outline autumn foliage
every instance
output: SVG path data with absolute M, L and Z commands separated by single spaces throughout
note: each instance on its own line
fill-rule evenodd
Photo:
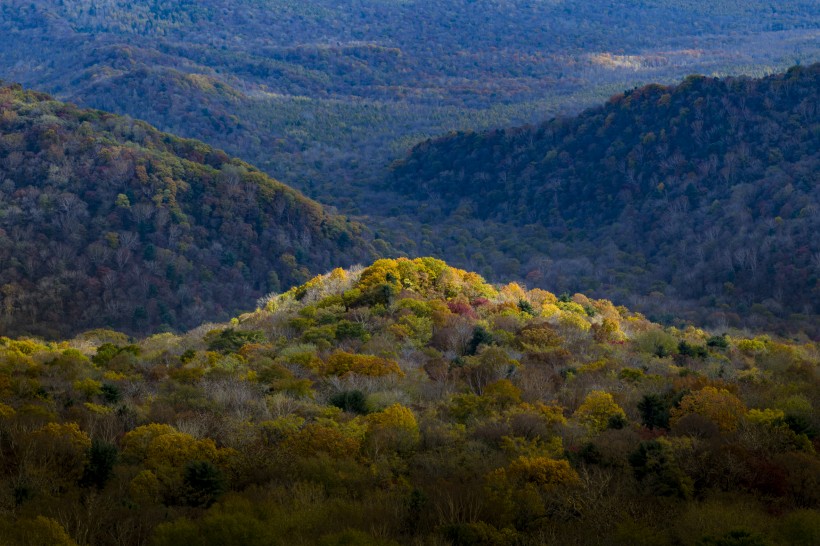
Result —
M 515 284 L 495 288 L 476 276 L 427 258 L 382 260 L 369 267 L 334 271 L 259 302 L 259 308 L 223 324 L 209 324 L 181 335 L 167 333 L 136 340 L 109 330 L 94 330 L 62 342 L 0 337 L 0 532 L 3 542 L 15 546 L 38 544 L 154 546 L 178 544 L 510 544 L 699 544 L 753 537 L 761 544 L 815 544 L 817 539 L 818 493 L 817 346 L 768 336 L 663 327 L 608 301 L 529 290 Z

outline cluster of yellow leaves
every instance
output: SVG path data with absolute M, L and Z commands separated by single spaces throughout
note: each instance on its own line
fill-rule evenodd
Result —
M 60 546 L 77 546 L 77 544 L 56 520 L 42 516 L 38 516 L 32 519 L 22 518 L 16 521 L 9 529 L 0 521 L 0 537 L 4 537 L 3 544 L 37 545 Z
M 82 405 L 90 412 L 94 414 L 103 415 L 107 415 L 113 413 L 113 409 L 110 407 L 90 402 L 87 402 Z
M 707 386 L 700 390 L 686 395 L 681 401 L 678 407 L 671 411 L 670 423 L 674 425 L 683 417 L 690 414 L 696 414 L 713 422 L 723 431 L 735 430 L 740 420 L 746 413 L 746 408 L 742 401 L 726 389 L 719 389 L 711 386 Z
M 12 369 L 29 370 L 36 370 L 38 366 L 31 356 L 19 347 L 16 342 L 4 346 L 0 344 L 0 358 L 8 368 Z
M 305 422 L 304 418 L 291 414 L 272 420 L 264 421 L 259 424 L 259 430 L 263 440 L 268 445 L 273 445 L 281 441 L 298 433 Z
M 34 438 L 38 439 L 42 439 L 48 442 L 58 443 L 71 448 L 78 452 L 85 451 L 91 447 L 91 440 L 87 433 L 79 429 L 78 423 L 60 423 L 52 422 L 45 425 L 33 433 Z
M 617 342 L 624 341 L 626 338 L 625 334 L 621 330 L 619 322 L 612 318 L 604 318 L 600 324 L 593 326 L 595 339 L 599 342 Z
M 528 296 L 530 303 L 536 306 L 542 306 L 548 304 L 555 305 L 558 300 L 556 296 L 552 293 L 548 291 L 536 288 L 529 291 Z
M 346 427 L 330 421 L 309 424 L 296 431 L 290 430 L 282 444 L 283 450 L 305 457 L 323 453 L 335 459 L 344 459 L 359 453 L 364 429 L 357 423 L 349 423 Z
M 577 483 L 579 479 L 576 472 L 566 460 L 556 460 L 545 457 L 519 457 L 508 466 L 507 473 L 510 478 L 517 481 L 524 481 L 532 483 L 544 488 Z
M 542 489 L 549 489 L 561 485 L 572 485 L 579 482 L 579 478 L 577 473 L 566 460 L 558 460 L 543 456 L 533 457 L 522 456 L 511 462 L 506 469 L 499 469 L 494 472 L 515 484 L 524 484 L 531 483 Z
M 522 300 L 527 300 L 527 293 L 518 283 L 512 282 L 502 287 L 499 291 L 499 297 L 501 301 L 507 301 L 517 303 Z
M 602 370 L 606 368 L 611 362 L 606 359 L 601 359 L 585 364 L 579 367 L 577 371 L 580 373 L 590 373 Z
M 397 322 L 390 326 L 390 330 L 398 339 L 403 340 L 407 339 L 414 340 L 418 346 L 424 346 L 429 342 L 433 334 L 433 321 L 429 318 L 410 314 L 402 317 Z
M 766 340 L 755 338 L 753 339 L 741 339 L 736 341 L 736 345 L 739 350 L 747 354 L 759 354 L 765 352 L 767 347 Z
M 585 319 L 585 311 L 583 315 L 576 312 L 563 311 L 558 318 L 558 323 L 562 330 L 565 336 L 572 337 L 576 337 L 589 331 L 592 325 Z
M 154 439 L 162 435 L 175 433 L 176 429 L 169 425 L 154 423 L 142 426 L 136 428 L 125 435 L 122 442 L 123 450 L 123 456 L 127 458 L 131 458 L 135 460 L 144 460 L 147 455 L 148 449 Z
M 625 419 L 626 415 L 624 411 L 614 400 L 611 394 L 598 390 L 593 390 L 588 394 L 583 402 L 575 412 L 574 417 L 591 431 L 598 432 L 605 430 L 609 422 L 612 417 L 619 416 Z
M 482 392 L 482 396 L 491 398 L 495 404 L 501 407 L 507 407 L 521 403 L 521 390 L 517 387 L 508 379 L 501 379 L 488 384 Z
M 350 373 L 368 376 L 383 376 L 391 374 L 395 374 L 399 376 L 405 376 L 396 361 L 371 355 L 364 355 L 349 353 L 342 351 L 335 351 L 328 359 L 325 366 L 325 373 L 329 375 L 343 376 Z
M 16 413 L 13 407 L 0 403 L 0 418 L 8 419 L 14 417 Z
M 371 430 L 382 428 L 388 428 L 403 429 L 418 434 L 418 424 L 414 415 L 410 409 L 397 403 L 388 407 L 380 412 L 369 415 L 367 419 Z
M 141 462 L 147 468 L 132 479 L 129 488 L 130 493 L 137 503 L 155 503 L 161 496 L 181 489 L 185 466 L 192 461 L 208 461 L 222 468 L 229 466 L 236 455 L 235 450 L 228 448 L 218 449 L 211 438 L 198 439 L 188 434 L 180 432 L 170 425 L 150 424 L 138 427 L 126 434 L 122 441 L 124 458 L 133 462 Z
M 94 396 L 100 394 L 102 391 L 102 383 L 98 381 L 88 378 L 75 381 L 73 385 L 74 389 L 82 394 L 89 399 Z
M 543 324 L 536 324 L 524 327 L 517 338 L 522 349 L 530 353 L 537 353 L 548 352 L 550 349 L 561 346 L 563 340 L 549 324 L 541 323 Z
M 531 408 L 545 419 L 548 424 L 552 426 L 562 425 L 566 424 L 566 419 L 563 413 L 563 407 L 559 405 L 548 405 L 539 401 L 532 404 L 525 404 L 521 407 L 528 409 Z
M 27 355 L 31 355 L 38 351 L 44 350 L 48 350 L 48 347 L 30 339 L 19 339 L 15 340 L 5 337 L 0 337 L 0 345 L 10 351 L 15 351 Z
M 318 371 L 323 365 L 322 361 L 317 355 L 317 350 L 315 345 L 309 344 L 298 344 L 287 347 L 280 352 L 277 357 L 277 362 L 281 362 L 285 364 L 297 365 L 307 370 Z
M 311 301 L 317 300 L 331 292 L 343 289 L 347 287 L 349 277 L 347 271 L 340 268 L 336 268 L 327 274 L 315 276 L 302 285 L 291 289 L 288 294 L 298 300 L 302 300 L 306 298 Z M 274 311 L 276 308 L 276 299 L 271 299 L 266 306 L 267 311 Z
M 460 293 L 470 298 L 481 297 L 493 297 L 497 295 L 496 291 L 482 279 L 479 275 L 450 267 L 443 261 L 427 257 L 410 260 L 406 258 L 377 260 L 374 264 L 364 270 L 355 288 L 362 293 L 383 284 L 391 285 L 396 291 L 408 290 L 427 295 L 434 291 L 447 298 L 453 297 Z
M 517 436 L 505 436 L 501 438 L 500 447 L 506 453 L 513 456 L 536 457 L 561 458 L 564 452 L 563 442 L 560 436 L 553 436 L 546 440 L 539 437 L 530 439 Z
M 781 410 L 775 409 L 768 409 L 761 409 L 763 410 L 753 409 L 749 410 L 746 416 L 747 419 L 750 423 L 764 425 L 773 426 L 782 422 L 785 417 L 785 413 Z
M 582 305 L 573 301 L 565 302 L 560 301 L 555 304 L 560 310 L 569 313 L 575 314 L 583 317 L 587 317 L 587 313 Z
M 419 443 L 420 435 L 417 421 L 411 410 L 397 403 L 388 407 L 381 412 L 372 414 L 367 417 L 368 429 L 366 441 L 370 449 L 389 449 L 399 451 L 405 451 L 413 448 Z
M 144 462 L 149 469 L 155 470 L 165 467 L 182 468 L 187 462 L 197 460 L 201 461 L 205 460 L 217 463 L 222 462 L 231 455 L 230 450 L 218 449 L 213 441 L 209 438 L 197 439 L 188 434 L 180 432 L 170 425 L 156 424 L 150 424 L 135 428 L 124 436 L 122 443 L 124 457 Z
M 35 451 L 37 459 L 42 463 L 45 468 L 59 471 L 59 478 L 70 482 L 80 478 L 84 469 L 92 442 L 88 434 L 81 430 L 77 423 L 62 423 L 50 422 L 31 434 L 32 446 Z

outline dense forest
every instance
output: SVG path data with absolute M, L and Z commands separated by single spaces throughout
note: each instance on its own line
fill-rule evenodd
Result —
M 420 141 L 455 130 L 476 131 L 538 123 L 552 116 L 566 117 L 626 89 L 653 82 L 674 83 L 690 73 L 761 75 L 820 59 L 820 15 L 813 0 L 731 2 L 648 0 L 636 10 L 634 3 L 617 0 L 534 2 L 523 0 L 403 0 L 395 3 L 378 0 L 224 0 L 127 2 L 123 0 L 11 0 L 0 5 L 0 30 L 8 39 L 0 41 L 0 78 L 21 82 L 77 104 L 128 115 L 184 137 L 197 138 L 242 159 L 313 198 L 367 224 L 407 256 L 435 255 L 494 279 L 516 278 L 557 291 L 595 290 L 667 321 L 674 317 L 768 328 L 786 316 L 815 312 L 798 296 L 750 297 L 752 287 L 778 275 L 780 287 L 796 278 L 805 287 L 807 266 L 815 258 L 801 250 L 799 272 L 760 272 L 746 242 L 734 241 L 730 258 L 723 255 L 719 273 L 693 272 L 699 278 L 670 280 L 671 269 L 685 263 L 712 265 L 713 260 L 699 254 L 661 265 L 640 248 L 622 248 L 617 232 L 603 248 L 578 249 L 584 239 L 553 241 L 555 232 L 529 219 L 525 231 L 509 229 L 509 222 L 471 221 L 478 217 L 466 207 L 455 221 L 448 221 L 437 203 L 422 200 L 410 208 L 404 196 L 381 187 L 390 163 Z M 741 271 L 739 284 L 729 270 L 758 268 L 752 275 Z M 749 105 L 734 105 L 745 124 Z M 688 253 L 693 241 L 684 236 L 688 247 L 660 254 Z M 752 112 L 757 119 L 769 121 L 765 113 Z M 735 196 L 751 203 L 754 195 Z M 611 150 L 614 158 L 629 150 Z M 789 242 L 779 254 L 794 250 Z
M 206 320 L 226 319 L 239 310 L 250 307 L 261 296 L 297 284 L 337 264 L 351 265 L 372 258 L 373 252 L 363 227 L 340 216 L 328 213 L 320 205 L 252 167 L 198 141 L 186 140 L 162 133 L 143 122 L 98 111 L 80 109 L 17 86 L 0 86 L 0 331 L 8 335 L 24 333 L 48 336 L 66 335 L 102 325 L 143 333 L 194 327 Z
M 539 123 L 557 115 L 562 119 L 639 84 L 678 82 L 690 73 L 763 75 L 820 60 L 820 16 L 814 0 L 728 2 L 649 0 L 636 4 L 620 0 L 570 0 L 558 2 L 515 0 L 303 0 L 187 0 L 135 2 L 120 0 L 9 0 L 0 6 L 0 77 L 55 94 L 60 99 L 145 120 L 162 129 L 216 146 L 366 225 L 406 256 L 435 255 L 494 280 L 515 278 L 556 292 L 588 290 L 649 313 L 653 319 L 667 322 L 674 318 L 765 328 L 812 331 L 817 301 L 817 246 L 801 244 L 817 216 L 796 171 L 807 169 L 790 146 L 770 145 L 771 152 L 741 141 L 748 135 L 769 144 L 782 137 L 813 154 L 811 128 L 793 134 L 788 124 L 812 124 L 816 118 L 816 96 L 800 105 L 778 97 L 749 97 L 724 107 L 714 102 L 723 93 L 767 93 L 764 84 L 705 85 L 714 98 L 705 109 L 684 102 L 699 99 L 697 81 L 653 112 L 624 109 L 613 123 L 584 114 L 613 149 L 583 150 L 585 168 L 603 168 L 613 200 L 608 206 L 598 194 L 594 222 L 568 224 L 581 213 L 568 194 L 558 203 L 546 202 L 547 190 L 535 198 L 539 205 L 522 214 L 521 206 L 548 167 L 582 178 L 590 190 L 590 172 L 577 173 L 561 158 L 545 160 L 547 141 L 527 142 L 539 129 L 497 131 L 491 136 L 468 135 L 456 148 L 490 140 L 501 148 L 484 156 L 533 163 L 532 168 L 482 165 L 480 175 L 503 176 L 508 190 L 492 192 L 515 217 L 513 227 L 501 212 L 473 211 L 470 199 L 455 203 L 421 199 L 415 202 L 383 185 L 390 163 L 419 142 L 454 130 L 477 131 Z M 573 121 L 560 121 L 585 140 L 561 145 L 574 154 L 598 136 Z M 652 110 L 653 90 L 630 93 L 606 111 L 635 102 L 638 108 Z M 704 128 L 695 141 L 684 142 L 704 115 L 731 117 Z M 420 170 L 426 177 L 450 169 L 447 157 Z M 617 223 L 614 203 L 624 203 L 629 194 L 636 200 Z M 648 172 L 660 163 L 677 184 Z M 652 237 L 625 242 L 629 228 Z M 638 124 L 623 139 L 614 134 L 629 123 Z M 775 198 L 778 212 L 757 199 Z M 782 181 L 789 195 L 773 196 Z M 768 113 L 768 101 L 787 110 Z M 519 193 L 513 185 L 521 182 L 530 189 Z M 655 142 L 634 143 L 651 133 Z M 445 154 L 423 147 L 415 153 Z M 611 235 L 596 228 L 618 226 Z M 667 127 L 676 118 L 682 127 Z
M 537 0 L 3 0 L 0 7 L 0 538 L 1 546 L 596 546 L 815 546 L 820 542 L 820 63 L 820 14 L 816 0 Z
M 417 207 L 423 212 L 405 223 L 422 221 L 430 228 L 417 233 L 416 242 L 424 248 L 449 245 L 457 263 L 485 269 L 490 266 L 479 249 L 497 247 L 506 239 L 508 261 L 500 264 L 532 285 L 559 291 L 593 290 L 652 311 L 657 317 L 684 315 L 713 323 L 773 327 L 782 319 L 814 336 L 820 335 L 820 122 L 820 63 L 761 79 L 689 77 L 676 86 L 650 85 L 613 96 L 606 104 L 570 118 L 557 118 L 539 125 L 477 133 L 459 133 L 418 145 L 407 158 L 396 163 L 389 183 L 394 190 L 415 200 L 404 211 Z
M 185 334 L 164 333 L 137 340 L 110 330 L 93 330 L 61 342 L 0 338 L 0 536 L 8 546 L 315 545 L 519 546 L 540 545 L 810 546 L 820 543 L 819 346 L 768 337 L 663 327 L 608 301 L 488 284 L 479 276 L 426 259 L 379 260 L 365 269 L 335 270 L 284 293 L 261 300 L 258 309 L 221 324 L 206 324 Z

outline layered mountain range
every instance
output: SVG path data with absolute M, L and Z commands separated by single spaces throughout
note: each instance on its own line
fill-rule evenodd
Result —
M 623 89 L 652 82 L 672 83 L 691 73 L 762 74 L 819 58 L 820 15 L 813 0 L 723 2 L 655 0 L 643 2 L 639 10 L 628 0 L 569 0 L 563 1 L 497 0 L 203 0 L 133 1 L 119 0 L 6 0 L 0 6 L 0 76 L 80 105 L 133 116 L 177 135 L 203 140 L 251 163 L 322 202 L 335 205 L 348 214 L 370 214 L 368 188 L 378 166 L 403 154 L 414 142 L 454 129 L 483 129 L 537 122 L 559 113 L 577 112 Z
M 493 278 L 513 277 L 559 292 L 587 291 L 628 303 L 661 321 L 686 320 L 721 326 L 748 326 L 817 335 L 819 250 L 818 245 L 818 64 L 761 79 L 691 77 L 675 87 L 652 85 L 613 96 L 605 105 L 539 125 L 477 133 L 456 133 L 417 145 L 406 159 L 395 163 L 386 184 L 369 190 L 376 247 L 362 239 L 363 227 L 335 215 L 250 166 L 204 144 L 163 134 L 142 122 L 68 105 L 16 86 L 3 87 L 2 144 L 4 259 L 3 293 L 4 325 L 12 331 L 49 335 L 107 323 L 138 332 L 160 327 L 192 327 L 207 316 L 217 316 L 337 264 L 351 264 L 376 254 L 433 252 Z

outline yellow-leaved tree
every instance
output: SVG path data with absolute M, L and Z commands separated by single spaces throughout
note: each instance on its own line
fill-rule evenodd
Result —
M 308 457 L 325 454 L 332 458 L 337 459 L 349 458 L 358 454 L 361 444 L 360 434 L 354 423 L 346 427 L 341 427 L 331 422 L 326 423 L 311 423 L 294 432 L 290 432 L 281 444 L 284 450 L 301 457 Z
M 560 508 L 567 489 L 579 483 L 579 476 L 566 460 L 555 459 L 544 456 L 520 456 L 511 462 L 507 467 L 494 470 L 486 477 L 486 492 L 488 505 L 493 506 L 494 516 L 499 527 L 545 517 L 548 513 Z
M 88 453 L 92 443 L 89 435 L 80 429 L 78 423 L 56 423 L 52 422 L 45 425 L 31 434 L 32 447 L 37 461 L 49 474 L 54 483 L 72 483 L 81 477 L 88 458 Z
M 211 438 L 198 439 L 188 434 L 180 432 L 168 425 L 152 424 L 136 428 L 123 437 L 123 453 L 126 460 L 144 465 L 145 469 L 134 478 L 130 485 L 130 491 L 138 502 L 156 501 L 160 497 L 168 504 L 191 503 L 196 499 L 196 504 L 202 504 L 203 495 L 201 474 L 207 475 L 210 489 L 204 502 L 211 502 L 220 489 L 223 478 L 223 471 L 230 467 L 237 453 L 233 450 L 226 448 L 218 449 Z
M 614 423 L 621 422 L 625 422 L 626 418 L 625 412 L 614 400 L 611 394 L 604 391 L 597 390 L 593 390 L 586 397 L 583 402 L 575 412 L 574 417 L 583 425 L 593 432 L 599 432 L 604 430 L 609 427 Z
M 673 426 L 688 415 L 695 414 L 705 418 L 717 425 L 721 431 L 731 431 L 736 429 L 740 420 L 746 413 L 746 408 L 742 401 L 726 389 L 721 389 L 711 386 L 707 386 L 700 390 L 689 394 L 683 397 L 678 407 L 670 412 L 670 422 Z
M 368 429 L 365 439 L 368 451 L 373 457 L 386 450 L 400 452 L 406 452 L 415 448 L 419 441 L 420 435 L 417 421 L 411 410 L 397 403 L 388 407 L 381 412 L 368 415 Z
M 77 544 L 56 520 L 42 516 L 38 516 L 32 519 L 20 519 L 16 521 L 8 521 L 0 520 L 0 542 L 5 546 L 77 546 Z
M 349 353 L 342 351 L 335 351 L 328 359 L 325 368 L 325 373 L 329 375 L 343 376 L 349 374 L 355 374 L 369 376 L 383 376 L 391 374 L 395 374 L 402 377 L 404 374 L 396 361 L 371 355 L 364 355 Z

